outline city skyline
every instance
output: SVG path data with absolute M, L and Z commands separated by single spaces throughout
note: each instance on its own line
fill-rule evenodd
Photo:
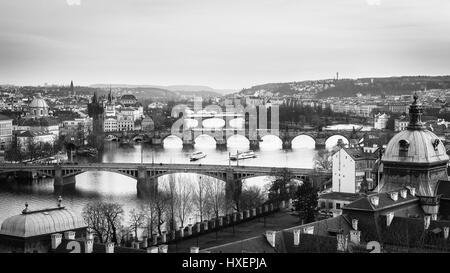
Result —
M 239 89 L 265 83 L 323 79 L 333 78 L 338 71 L 341 78 L 430 75 L 449 75 L 445 60 L 450 58 L 450 37 L 441 34 L 450 31 L 450 3 L 443 1 L 387 1 L 371 0 L 321 1 L 317 3 L 302 1 L 248 1 L 241 3 L 234 1 L 192 1 L 188 4 L 182 1 L 110 1 L 95 0 L 91 1 L 48 1 L 41 0 L 32 2 L 16 1 L 2 1 L 0 12 L 0 84 L 33 85 L 66 84 L 72 80 L 78 85 L 88 85 L 97 83 L 155 85 L 202 85 L 220 89 Z

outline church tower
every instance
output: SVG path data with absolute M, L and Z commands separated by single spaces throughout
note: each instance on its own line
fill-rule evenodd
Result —
M 70 94 L 74 96 L 76 95 L 74 88 L 73 81 L 71 81 L 70 88 Z
M 93 120 L 93 130 L 92 139 L 90 139 L 91 143 L 94 147 L 100 147 L 100 149 L 103 145 L 103 137 L 104 139 L 103 132 L 104 134 L 103 129 L 104 117 L 103 113 L 104 111 L 103 107 L 101 103 L 98 99 L 97 97 L 97 93 L 95 92 L 92 98 L 91 103 L 88 104 L 88 114 Z

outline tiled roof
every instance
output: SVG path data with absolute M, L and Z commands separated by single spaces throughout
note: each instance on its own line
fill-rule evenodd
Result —
M 407 193 L 406 198 L 402 198 L 400 195 L 400 190 L 396 190 L 396 191 L 376 193 L 371 194 L 367 196 L 361 198 L 345 206 L 343 209 L 356 210 L 376 211 L 381 210 L 395 206 L 402 205 L 415 202 L 419 200 L 417 196 L 412 196 L 408 190 Z M 378 206 L 374 206 L 371 201 L 371 197 L 378 196 L 379 200 Z M 395 202 L 390 196 L 390 192 L 398 192 L 398 198 Z
M 439 180 L 437 186 L 437 195 L 442 195 L 441 198 L 446 199 L 450 199 L 450 181 L 443 180 Z
M 85 253 L 85 240 L 83 239 L 70 240 L 66 239 L 62 239 L 61 243 L 56 249 L 52 250 L 52 252 L 61 253 L 68 253 L 72 251 L 71 249 L 67 249 L 68 242 L 75 241 L 79 242 L 80 246 L 80 253 Z M 147 251 L 143 249 L 128 248 L 128 247 L 115 246 L 114 249 L 114 253 L 147 253 Z M 106 248 L 105 244 L 101 244 L 95 243 L 94 242 L 92 252 L 95 253 L 106 253 Z
M 347 201 L 354 201 L 364 196 L 362 195 L 357 193 L 355 194 L 351 193 L 337 192 L 332 192 L 328 193 L 322 194 L 317 198 L 322 199 L 329 199 Z
M 344 149 L 355 161 L 360 160 L 375 160 L 377 159 L 377 155 L 373 153 L 365 153 L 362 149 L 358 148 L 344 148 Z
M 7 120 L 12 120 L 14 119 L 10 118 L 7 116 L 0 114 L 0 120 L 4 121 Z

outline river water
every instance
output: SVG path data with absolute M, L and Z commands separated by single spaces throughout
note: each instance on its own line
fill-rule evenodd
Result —
M 127 217 L 129 211 L 134 208 L 138 209 L 144 201 L 137 197 L 136 180 L 119 174 L 106 172 L 87 172 L 76 176 L 76 186 L 70 189 L 66 189 L 61 193 L 54 192 L 52 178 L 34 182 L 30 185 L 25 185 L 17 181 L 0 181 L 0 223 L 10 216 L 20 214 L 26 202 L 31 210 L 54 207 L 59 194 L 63 197 L 63 205 L 77 213 L 81 213 L 83 208 L 88 202 L 96 200 L 119 202 L 123 206 Z M 229 146 L 224 150 L 216 149 L 214 140 L 207 136 L 199 136 L 193 149 L 183 149 L 180 145 L 180 140 L 175 137 L 170 137 L 165 140 L 163 147 L 157 147 L 146 144 L 139 144 L 129 147 L 122 147 L 116 142 L 106 142 L 104 152 L 97 158 L 77 158 L 78 161 L 123 162 L 130 162 L 161 163 L 190 163 L 189 158 L 190 154 L 195 151 L 204 151 L 208 156 L 192 164 L 229 164 L 228 155 L 237 151 L 248 150 L 248 140 L 237 137 L 229 140 Z M 314 155 L 318 152 L 314 148 L 314 141 L 305 135 L 294 140 L 292 149 L 286 150 L 281 149 L 281 141 L 276 137 L 266 136 L 261 143 L 259 150 L 254 151 L 258 156 L 252 159 L 240 160 L 239 165 L 281 167 L 312 168 Z M 244 186 L 256 185 L 261 188 L 265 187 L 270 178 L 264 177 L 246 179 Z M 185 181 L 195 181 L 199 179 L 199 175 L 191 174 L 176 174 L 175 179 Z M 166 175 L 159 179 L 159 187 L 163 187 L 168 180 Z M 336 143 L 339 136 L 330 141 Z M 230 164 L 237 164 L 233 160 Z M 196 221 L 195 216 L 191 222 Z

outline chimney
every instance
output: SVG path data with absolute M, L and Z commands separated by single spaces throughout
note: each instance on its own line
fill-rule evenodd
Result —
M 372 196 L 371 198 L 371 202 L 373 206 L 378 206 L 379 204 L 379 196 Z
M 161 240 L 162 243 L 166 243 L 167 239 L 167 232 L 166 231 L 162 231 Z
M 354 230 L 358 230 L 358 219 L 352 219 L 352 227 Z
M 390 193 L 390 197 L 393 201 L 397 201 L 398 199 L 398 192 L 392 192 Z
M 51 237 L 51 245 L 52 249 L 56 249 L 61 243 L 62 239 L 62 234 L 58 233 L 54 234 L 52 234 Z
M 431 216 L 429 215 L 425 215 L 424 218 L 424 228 L 426 231 L 429 227 L 431 219 Z
M 107 242 L 105 245 L 105 252 L 108 253 L 114 253 L 114 242 Z
M 164 244 L 163 244 L 159 246 L 158 249 L 159 253 L 167 253 L 168 251 L 168 245 Z
M 359 245 L 360 243 L 360 239 L 361 231 L 355 230 L 350 230 L 350 241 L 355 244 Z
M 407 190 L 406 189 L 402 189 L 401 191 L 400 189 L 400 194 L 403 199 L 406 199 L 407 197 Z
M 192 235 L 192 224 L 190 224 L 187 226 L 188 230 L 188 235 L 187 233 L 188 236 Z
M 143 236 L 143 246 L 142 244 L 143 248 L 147 248 L 148 246 L 148 237 L 147 236 Z
M 342 234 L 338 234 L 337 237 L 337 250 L 342 252 L 346 252 L 347 251 L 348 241 L 348 237 L 346 235 Z
M 387 221 L 387 225 L 388 227 L 390 226 L 392 221 L 394 217 L 394 212 L 390 212 L 386 215 L 387 219 L 386 217 Z
M 275 247 L 275 242 L 276 232 L 274 231 L 266 231 L 266 238 L 269 244 L 273 247 Z
M 85 241 L 85 253 L 92 253 L 93 251 L 93 240 L 91 239 L 89 239 Z
M 158 253 L 159 250 L 158 247 L 154 246 L 147 248 L 147 253 Z
M 88 231 L 86 234 L 86 239 L 89 240 L 93 240 L 94 238 L 94 234 L 93 233 Z
M 314 226 L 307 226 L 309 227 L 304 227 L 303 229 L 303 233 L 308 234 L 312 234 L 313 236 L 314 232 Z
M 199 247 L 190 247 L 190 253 L 199 253 Z
M 416 188 L 412 187 L 410 189 L 410 194 L 413 196 L 415 196 L 415 189 Z
M 296 246 L 300 245 L 300 238 L 301 230 L 299 229 L 297 229 L 293 231 L 294 239 L 294 245 Z
M 132 241 L 132 248 L 136 249 L 140 249 L 140 243 L 138 241 L 134 241 L 133 243 Z
M 438 217 L 437 213 L 433 213 L 431 216 L 431 220 L 436 221 L 437 221 L 437 215 Z
M 75 232 L 73 231 L 67 231 L 65 232 L 64 233 L 64 238 L 68 240 L 75 240 Z
M 445 227 L 443 228 L 444 234 L 444 238 L 447 239 L 448 239 L 449 235 L 449 227 Z

